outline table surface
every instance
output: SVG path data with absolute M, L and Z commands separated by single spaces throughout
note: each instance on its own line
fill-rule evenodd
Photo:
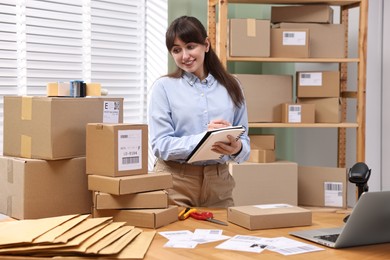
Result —
M 178 259 L 182 260 L 189 259 L 220 259 L 224 260 L 229 259 L 238 259 L 243 260 L 257 258 L 276 259 L 283 259 L 288 257 L 288 259 L 379 259 L 390 259 L 390 243 L 381 244 L 340 249 L 333 249 L 326 247 L 301 239 L 289 235 L 289 232 L 296 230 L 335 227 L 341 226 L 346 215 L 346 211 L 334 209 L 313 209 L 313 222 L 311 226 L 260 230 L 256 230 L 252 231 L 228 222 L 228 226 L 224 226 L 205 221 L 196 220 L 191 218 L 173 223 L 158 229 L 155 237 L 145 257 L 146 260 L 163 259 Z M 196 229 L 222 229 L 224 235 L 230 236 L 241 235 L 247 235 L 263 237 L 284 237 L 291 238 L 306 243 L 316 245 L 326 250 L 296 255 L 284 256 L 278 253 L 265 250 L 260 253 L 254 253 L 217 249 L 216 246 L 224 241 L 219 241 L 211 243 L 199 244 L 195 249 L 167 248 L 162 247 L 168 240 L 157 233 L 161 231 L 189 230 L 193 232 Z M 213 212 L 215 219 L 221 220 L 226 222 L 226 209 L 206 209 Z
M 333 249 L 291 236 L 289 232 L 296 230 L 335 227 L 342 225 L 344 216 L 350 211 L 334 209 L 312 208 L 313 214 L 313 222 L 311 226 L 260 230 L 252 231 L 226 221 L 226 209 L 198 209 L 202 211 L 210 211 L 214 214 L 214 218 L 228 223 L 228 226 L 224 226 L 205 221 L 197 220 L 190 218 L 183 221 L 178 221 L 157 229 L 157 232 L 144 259 L 149 260 L 158 260 L 165 259 L 170 260 L 181 259 L 179 260 L 194 259 L 200 260 L 219 259 L 223 260 L 232 259 L 244 260 L 257 258 L 264 259 L 317 259 L 342 259 L 346 260 L 367 259 L 390 259 L 390 243 L 339 249 Z M 164 248 L 164 244 L 169 240 L 157 233 L 161 231 L 171 231 L 184 230 L 195 231 L 195 229 L 223 229 L 223 235 L 231 236 L 240 235 L 246 235 L 264 237 L 285 237 L 306 243 L 316 245 L 326 250 L 296 255 L 284 256 L 278 253 L 265 250 L 260 253 L 254 253 L 226 250 L 214 248 L 224 241 L 196 245 L 195 249 Z M 2 259 L 15 259 L 14 257 L 2 256 Z M 9 221 L 9 219 L 0 219 L 0 221 Z M 143 228 L 146 232 L 148 229 Z

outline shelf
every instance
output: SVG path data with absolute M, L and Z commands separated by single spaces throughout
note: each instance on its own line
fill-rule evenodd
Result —
M 359 62 L 359 58 L 274 58 L 268 57 L 270 58 L 264 57 L 229 57 L 231 56 L 227 57 L 227 61 L 257 62 L 280 62 L 301 63 L 346 63 Z
M 229 0 L 225 2 L 243 4 L 323 4 L 340 6 L 344 6 L 360 4 L 361 0 Z M 214 1 L 217 2 L 219 1 Z
M 306 123 L 277 123 L 249 123 L 249 128 L 357 128 L 359 124 L 355 123 L 344 122 L 342 123 L 314 123 L 310 124 Z

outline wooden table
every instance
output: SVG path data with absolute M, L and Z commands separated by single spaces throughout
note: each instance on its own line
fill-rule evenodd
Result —
M 206 221 L 197 220 L 190 218 L 183 221 L 179 221 L 158 229 L 157 232 L 164 231 L 187 230 L 193 231 L 198 228 L 201 229 L 223 229 L 223 234 L 228 236 L 241 235 L 247 235 L 263 237 L 285 237 L 295 239 L 302 242 L 316 245 L 326 250 L 316 252 L 287 256 L 266 250 L 260 253 L 253 253 L 216 249 L 215 247 L 224 241 L 221 241 L 197 245 L 195 249 L 164 248 L 163 246 L 168 240 L 157 233 L 146 255 L 145 259 L 149 260 L 160 259 L 172 260 L 177 259 L 183 260 L 188 259 L 194 259 L 198 260 L 203 259 L 219 259 L 223 260 L 230 259 L 237 259 L 241 260 L 252 259 L 299 259 L 349 259 L 353 260 L 360 259 L 390 259 L 390 243 L 341 249 L 333 249 L 321 246 L 311 242 L 291 236 L 289 232 L 295 230 L 335 227 L 342 225 L 343 218 L 345 217 L 345 212 L 341 212 L 336 210 L 329 210 L 313 209 L 313 226 L 262 230 L 251 231 L 231 223 L 226 226 L 216 224 Z M 226 209 L 212 209 L 215 219 L 226 221 Z

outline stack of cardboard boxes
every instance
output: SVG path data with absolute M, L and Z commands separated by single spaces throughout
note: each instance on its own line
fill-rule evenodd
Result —
M 87 187 L 85 148 L 85 127 L 88 122 L 123 122 L 123 98 L 61 98 L 30 96 L 5 96 L 4 101 L 4 141 L 3 154 L 0 158 L 0 213 L 19 219 L 42 218 L 70 214 L 80 214 L 91 213 L 91 194 Z
M 114 221 L 122 221 L 137 227 L 156 228 L 169 224 L 178 220 L 178 207 L 168 205 L 168 196 L 165 190 L 173 185 L 171 173 L 154 173 L 148 172 L 148 126 L 144 124 L 96 124 L 92 123 L 87 125 L 87 145 L 86 158 L 87 162 L 86 171 L 88 175 L 88 187 L 93 193 L 93 217 L 100 217 L 113 216 Z
M 280 58 L 284 59 L 289 58 L 294 61 L 304 58 L 325 59 L 345 58 L 344 44 L 345 36 L 343 24 L 333 24 L 333 9 L 327 5 L 295 5 L 293 6 L 272 6 L 270 20 L 243 19 L 229 19 L 229 40 L 228 45 L 230 57 L 271 57 L 276 59 Z M 287 88 L 289 83 L 281 80 L 287 75 L 236 75 L 242 83 L 247 102 L 249 122 L 317 123 L 340 123 L 340 76 L 338 71 L 306 71 L 297 73 L 297 100 L 292 99 L 292 89 Z M 272 83 L 268 82 L 270 77 L 278 80 Z

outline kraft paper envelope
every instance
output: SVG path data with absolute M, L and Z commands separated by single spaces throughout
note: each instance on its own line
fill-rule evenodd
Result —
M 86 253 L 89 254 L 98 254 L 100 250 L 101 250 L 115 241 L 130 231 L 135 228 L 131 226 L 123 226 L 99 240 L 99 241 L 87 249 Z
M 98 231 L 108 225 L 108 223 L 103 223 L 102 225 L 94 227 L 90 230 L 83 233 L 71 240 L 70 242 L 66 243 L 39 244 L 34 244 L 30 246 L 11 247 L 0 249 L 0 254 L 17 254 L 24 255 L 28 254 L 30 255 L 39 253 L 39 254 L 47 256 L 57 255 L 62 252 L 75 252 L 74 248 L 81 245 L 80 244 L 84 241 Z
M 110 255 L 117 254 L 130 243 L 141 233 L 142 233 L 142 230 L 137 228 L 135 228 L 120 238 L 116 241 L 99 251 L 99 255 Z
M 129 244 L 117 255 L 115 255 L 115 259 L 143 259 L 156 233 L 156 231 L 146 231 L 148 232 L 143 232 L 141 233 Z
M 66 243 L 73 238 L 91 229 L 104 223 L 111 222 L 112 222 L 112 217 L 103 217 L 101 218 L 93 218 L 87 219 L 82 222 L 81 223 L 65 233 L 55 239 L 54 243 Z
M 58 237 L 63 234 L 67 231 L 71 229 L 90 216 L 89 214 L 85 215 L 81 215 L 74 218 L 58 226 L 44 234 L 35 239 L 34 239 L 33 243 L 35 244 L 42 243 L 53 243 L 57 237 Z
M 40 219 L 13 221 L 7 222 L 7 225 L 0 225 L 0 248 L 17 244 L 32 243 L 34 239 L 54 228 L 71 219 L 79 215 L 67 215 L 65 216 L 53 217 Z

